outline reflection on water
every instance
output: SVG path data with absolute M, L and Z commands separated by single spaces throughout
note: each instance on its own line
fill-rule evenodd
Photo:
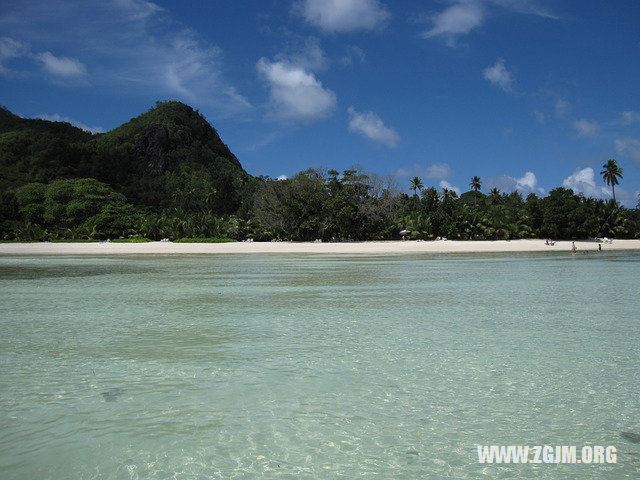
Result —
M 639 359 L 640 253 L 608 253 L 600 255 L 503 255 L 319 256 L 283 255 L 68 257 L 0 257 L 0 469 L 3 479 L 48 478 L 354 478 L 637 478 L 640 474 L 640 447 L 633 437 L 640 432 Z M 607 466 L 545 465 L 478 465 L 477 444 L 616 445 L 619 464 Z

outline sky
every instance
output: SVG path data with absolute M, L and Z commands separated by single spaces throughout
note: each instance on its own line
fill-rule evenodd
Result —
M 611 191 L 601 178 L 602 165 L 613 157 L 625 171 L 615 197 L 629 208 L 637 205 L 640 187 L 640 0 L 241 0 L 177 1 L 115 0 L 5 0 L 0 3 L 0 103 L 22 117 L 68 122 L 92 132 L 105 132 L 152 108 L 158 100 L 184 101 L 206 117 L 250 174 L 285 178 L 311 167 L 344 170 L 358 164 L 367 172 L 393 176 L 405 192 L 415 175 L 427 186 L 467 191 L 472 176 L 479 175 L 484 193 L 492 188 L 544 195 L 560 185 L 595 198 L 611 199 Z

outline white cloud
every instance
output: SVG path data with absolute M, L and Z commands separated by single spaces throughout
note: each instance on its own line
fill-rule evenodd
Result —
M 542 112 L 538 110 L 534 110 L 533 113 L 534 118 L 536 122 L 540 124 L 544 124 L 546 119 L 545 114 Z
M 384 122 L 375 114 L 370 111 L 366 113 L 359 113 L 352 107 L 348 107 L 349 121 L 349 129 L 354 132 L 358 133 L 374 141 L 385 145 L 389 147 L 394 147 L 398 144 L 400 137 L 398 133 L 392 128 L 385 126 Z
M 33 62 L 24 73 L 37 78 L 42 67 L 47 71 L 49 79 L 55 82 L 84 80 L 96 88 L 118 91 L 118 95 L 152 91 L 159 98 L 171 97 L 187 101 L 197 99 L 201 108 L 208 108 L 217 116 L 240 114 L 252 109 L 250 103 L 223 77 L 223 50 L 206 41 L 203 37 L 170 16 L 169 12 L 152 2 L 141 0 L 115 0 L 107 2 L 88 2 L 77 0 L 44 3 L 36 0 L 20 0 L 3 6 L 3 13 L 0 17 L 0 31 L 21 42 L 30 42 L 32 50 L 27 56 Z M 46 45 L 46 51 L 36 49 L 38 45 Z M 64 32 L 58 36 L 50 32 Z
M 447 164 L 443 163 L 437 163 L 431 165 L 427 167 L 425 174 L 426 178 L 442 179 L 452 175 L 452 171 L 451 167 Z
M 566 101 L 562 99 L 558 99 L 555 103 L 555 111 L 557 116 L 559 117 L 563 117 L 570 109 L 570 104 Z
M 485 183 L 487 189 L 497 188 L 501 191 L 506 192 L 511 192 L 516 191 L 524 195 L 527 195 L 531 193 L 544 193 L 544 189 L 538 186 L 536 175 L 533 172 L 527 171 L 522 177 L 518 178 L 506 175 L 490 177 Z
M 279 175 L 276 179 L 278 181 L 283 181 L 288 179 L 287 175 L 281 174 L 283 175 Z
M 9 37 L 2 37 L 0 40 L 0 73 L 5 75 L 16 74 L 24 75 L 25 72 L 14 71 L 6 67 L 3 63 L 16 58 L 27 58 L 32 62 L 36 62 L 43 68 L 45 72 L 59 79 L 78 79 L 87 75 L 87 70 L 85 65 L 77 59 L 63 56 L 57 56 L 48 51 L 37 53 L 32 53 L 30 47 L 25 43 Z
M 64 122 L 69 123 L 83 130 L 88 131 L 92 133 L 100 133 L 104 132 L 104 128 L 97 126 L 89 126 L 83 123 L 71 118 L 66 116 L 62 116 L 58 114 L 40 114 L 34 118 L 56 122 Z
M 461 1 L 458 3 L 454 4 L 432 18 L 432 27 L 423 33 L 423 38 L 429 38 L 441 36 L 445 39 L 447 45 L 451 47 L 456 46 L 456 35 L 466 34 L 482 25 L 484 21 L 485 15 L 484 9 L 480 2 L 469 2 Z
M 0 37 L 0 75 L 4 75 L 6 76 L 17 73 L 5 66 L 4 63 L 9 60 L 23 56 L 27 54 L 29 50 L 28 46 L 24 43 L 8 37 Z
M 615 148 L 618 154 L 625 157 L 629 158 L 635 161 L 640 163 L 640 139 L 632 137 L 625 137 L 614 140 Z
M 282 61 L 272 62 L 262 57 L 257 64 L 258 73 L 268 82 L 270 89 L 270 96 L 273 112 L 276 116 L 286 119 L 309 121 L 323 118 L 329 115 L 336 105 L 336 96 L 331 90 L 323 88 L 322 84 L 313 74 L 298 66 Z
M 458 195 L 460 195 L 461 191 L 459 187 L 454 186 L 445 180 L 441 180 L 443 181 L 440 181 L 439 186 L 443 189 L 451 190 L 455 192 Z
M 275 60 L 288 63 L 302 68 L 306 70 L 310 70 L 315 71 L 324 70 L 328 67 L 329 63 L 324 51 L 321 47 L 320 42 L 316 37 L 309 37 L 303 40 L 299 37 L 295 36 L 293 40 L 295 47 L 288 52 L 279 54 L 275 58 Z
M 36 57 L 42 64 L 46 72 L 59 77 L 81 77 L 87 75 L 86 66 L 76 58 L 62 57 L 57 57 L 48 51 L 37 54 Z
M 588 167 L 583 169 L 578 170 L 568 177 L 563 182 L 563 187 L 572 189 L 576 193 L 580 193 L 590 197 L 606 199 L 611 198 L 611 191 L 607 188 L 603 186 L 596 186 L 595 173 L 592 167 Z
M 438 179 L 438 180 L 446 178 L 454 174 L 451 168 L 448 164 L 442 163 L 436 163 L 431 165 L 425 166 L 414 164 L 414 166 L 409 168 L 405 167 L 398 168 L 394 173 L 395 176 L 403 178 L 408 178 L 417 176 L 419 177 L 431 179 Z
M 0 61 L 17 57 L 24 55 L 28 52 L 28 47 L 23 43 L 12 38 L 6 37 L 0 37 Z
M 503 59 L 498 59 L 494 65 L 484 69 L 483 73 L 483 77 L 492 84 L 500 87 L 505 91 L 512 91 L 513 79 L 512 74 L 505 66 Z
M 628 111 L 626 111 L 622 113 L 621 120 L 624 125 L 630 125 L 636 123 L 640 124 L 640 112 Z
M 586 138 L 587 137 L 592 137 L 596 135 L 600 132 L 600 125 L 596 121 L 584 119 L 574 120 L 573 126 L 577 133 L 578 137 Z
M 608 200 L 612 198 L 612 192 L 611 187 L 603 184 L 598 186 L 596 183 L 596 174 L 592 168 L 588 167 L 577 171 L 563 181 L 563 187 L 572 189 L 576 193 L 581 193 L 586 196 L 601 199 Z M 617 185 L 615 189 L 616 195 L 616 200 L 626 207 L 633 208 L 637 205 L 637 196 Z
M 459 36 L 468 34 L 474 30 L 479 29 L 492 14 L 494 9 L 503 9 L 514 13 L 535 15 L 552 19 L 558 18 L 544 7 L 539 5 L 537 1 L 531 0 L 449 0 L 450 5 L 438 14 L 430 16 L 431 27 L 422 33 L 423 38 L 441 37 L 449 47 L 455 47 Z
M 343 33 L 358 30 L 368 30 L 376 28 L 385 22 L 391 16 L 384 6 L 377 0 L 301 0 L 294 4 L 293 12 L 301 16 L 308 22 L 328 32 L 338 32 Z

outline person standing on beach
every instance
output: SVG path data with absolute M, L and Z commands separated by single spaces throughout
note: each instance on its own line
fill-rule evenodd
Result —
M 577 250 L 577 248 L 574 241 L 572 243 L 571 252 L 575 254 Z

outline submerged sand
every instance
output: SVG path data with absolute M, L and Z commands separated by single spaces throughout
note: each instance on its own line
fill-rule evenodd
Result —
M 489 253 L 512 252 L 571 252 L 571 241 L 558 241 L 552 246 L 539 239 L 505 241 L 381 241 L 329 243 L 301 242 L 244 242 L 222 243 L 183 243 L 161 242 L 135 243 L 100 242 L 82 243 L 0 243 L 0 255 L 84 255 L 137 254 L 228 254 L 273 253 L 336 254 L 392 254 L 415 253 Z M 602 251 L 621 250 L 640 250 L 640 240 L 615 240 L 611 243 L 602 243 Z M 591 241 L 575 241 L 578 252 L 598 252 L 598 243 Z

